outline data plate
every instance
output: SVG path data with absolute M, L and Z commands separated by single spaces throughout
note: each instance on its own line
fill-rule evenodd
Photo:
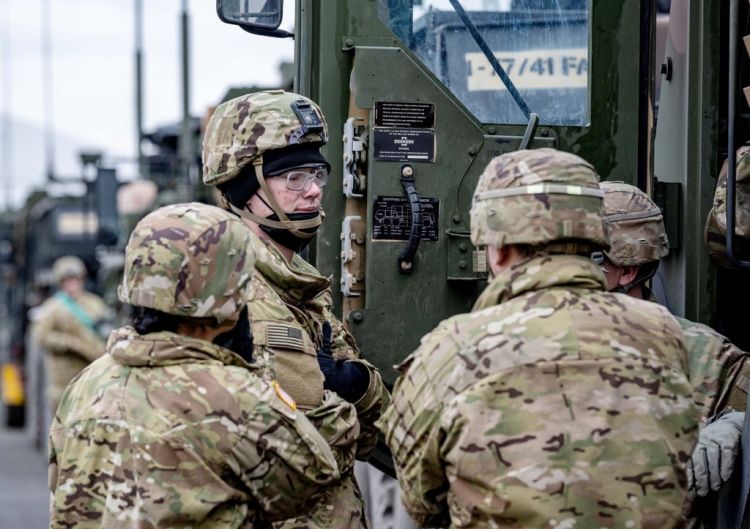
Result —
M 374 156 L 376 161 L 401 161 L 424 162 L 435 162 L 435 135 L 433 129 L 374 128 Z
M 373 204 L 372 236 L 373 240 L 396 240 L 400 241 L 409 239 L 412 224 L 411 209 L 408 199 L 401 196 L 377 196 Z M 422 213 L 422 241 L 438 241 L 439 209 L 439 199 L 430 197 L 421 197 L 420 201 Z
M 380 127 L 413 128 L 433 128 L 435 119 L 435 108 L 433 104 L 425 103 L 381 102 L 375 102 L 375 126 Z

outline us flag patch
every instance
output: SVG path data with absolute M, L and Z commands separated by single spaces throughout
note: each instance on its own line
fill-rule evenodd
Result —
M 295 327 L 277 324 L 269 324 L 267 327 L 267 345 L 270 347 L 279 347 L 288 349 L 292 349 L 304 351 L 303 331 Z

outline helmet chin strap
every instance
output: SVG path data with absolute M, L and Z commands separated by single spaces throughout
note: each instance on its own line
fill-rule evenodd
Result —
M 314 218 L 302 220 L 290 220 L 287 215 L 279 205 L 269 187 L 263 174 L 262 169 L 263 162 L 262 157 L 258 157 L 253 163 L 256 177 L 269 202 L 267 202 L 258 194 L 259 198 L 279 217 L 278 221 L 259 216 L 253 213 L 247 206 L 243 209 L 238 208 L 227 201 L 231 210 L 240 216 L 258 224 L 272 228 L 286 230 L 298 237 L 304 239 L 312 238 L 315 234 L 315 230 L 310 232 L 301 230 L 317 228 L 321 225 L 324 214 L 321 209 Z

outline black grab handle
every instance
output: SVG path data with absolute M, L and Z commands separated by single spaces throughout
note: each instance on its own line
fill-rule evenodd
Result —
M 409 238 L 403 250 L 398 258 L 398 262 L 399 272 L 403 274 L 410 274 L 413 268 L 413 260 L 421 241 L 422 227 L 422 219 L 420 198 L 416 188 L 415 177 L 415 171 L 412 165 L 406 164 L 401 167 L 401 176 L 400 180 L 404 193 L 408 199 L 411 211 L 411 228 Z

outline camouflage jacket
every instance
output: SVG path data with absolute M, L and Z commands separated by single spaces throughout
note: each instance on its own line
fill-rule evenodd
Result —
M 472 312 L 446 320 L 423 339 L 421 345 L 402 365 L 391 404 L 379 423 L 392 450 L 406 506 L 420 527 L 595 528 L 602 527 L 663 528 L 684 526 L 683 503 L 687 490 L 685 464 L 697 437 L 699 413 L 692 402 L 681 329 L 664 307 L 604 291 L 605 279 L 596 265 L 587 258 L 559 255 L 526 260 L 497 276 L 480 297 Z
M 322 325 L 326 320 L 331 324 L 333 341 L 332 352 L 335 358 L 358 362 L 369 371 L 369 386 L 365 394 L 355 405 L 359 427 L 355 442 L 351 442 L 352 433 L 330 437 L 322 429 L 321 433 L 329 440 L 342 468 L 342 480 L 338 487 L 331 488 L 319 505 L 306 516 L 280 525 L 284 527 L 300 527 L 353 529 L 367 527 L 363 502 L 352 471 L 354 458 L 366 460 L 375 446 L 378 433 L 374 425 L 388 401 L 388 393 L 376 368 L 360 358 L 354 339 L 332 313 L 331 280 L 321 276 L 313 266 L 295 254 L 290 264 L 272 244 L 266 242 L 264 251 L 259 252 L 251 285 L 251 292 L 248 304 L 254 339 L 254 353 L 269 369 L 268 377 L 278 381 L 298 403 L 314 424 L 328 423 L 328 430 L 342 432 L 337 417 L 336 402 L 343 402 L 339 397 L 323 389 L 323 377 L 317 361 L 317 351 L 321 345 Z
M 694 389 L 693 398 L 701 413 L 703 422 L 727 408 L 744 411 L 746 407 L 748 387 L 750 383 L 750 362 L 747 362 L 748 354 L 737 347 L 725 337 L 708 326 L 678 317 L 676 319 L 683 329 L 688 358 L 688 373 Z
M 268 527 L 268 521 L 283 519 L 307 510 L 316 493 L 340 478 L 333 455 L 324 440 L 279 387 L 254 376 L 254 368 L 232 352 L 205 341 L 163 332 L 140 336 L 128 326 L 111 334 L 107 354 L 86 368 L 66 390 L 50 431 L 49 483 L 52 494 L 51 528 L 111 528 L 194 527 L 229 528 Z
M 50 354 L 47 356 L 48 396 L 54 408 L 68 383 L 85 367 L 104 353 L 105 342 L 95 329 L 78 320 L 58 295 L 52 295 L 37 310 L 37 319 L 32 329 L 33 340 Z M 94 324 L 108 318 L 109 312 L 102 299 L 97 295 L 83 291 L 75 302 L 91 319 Z

